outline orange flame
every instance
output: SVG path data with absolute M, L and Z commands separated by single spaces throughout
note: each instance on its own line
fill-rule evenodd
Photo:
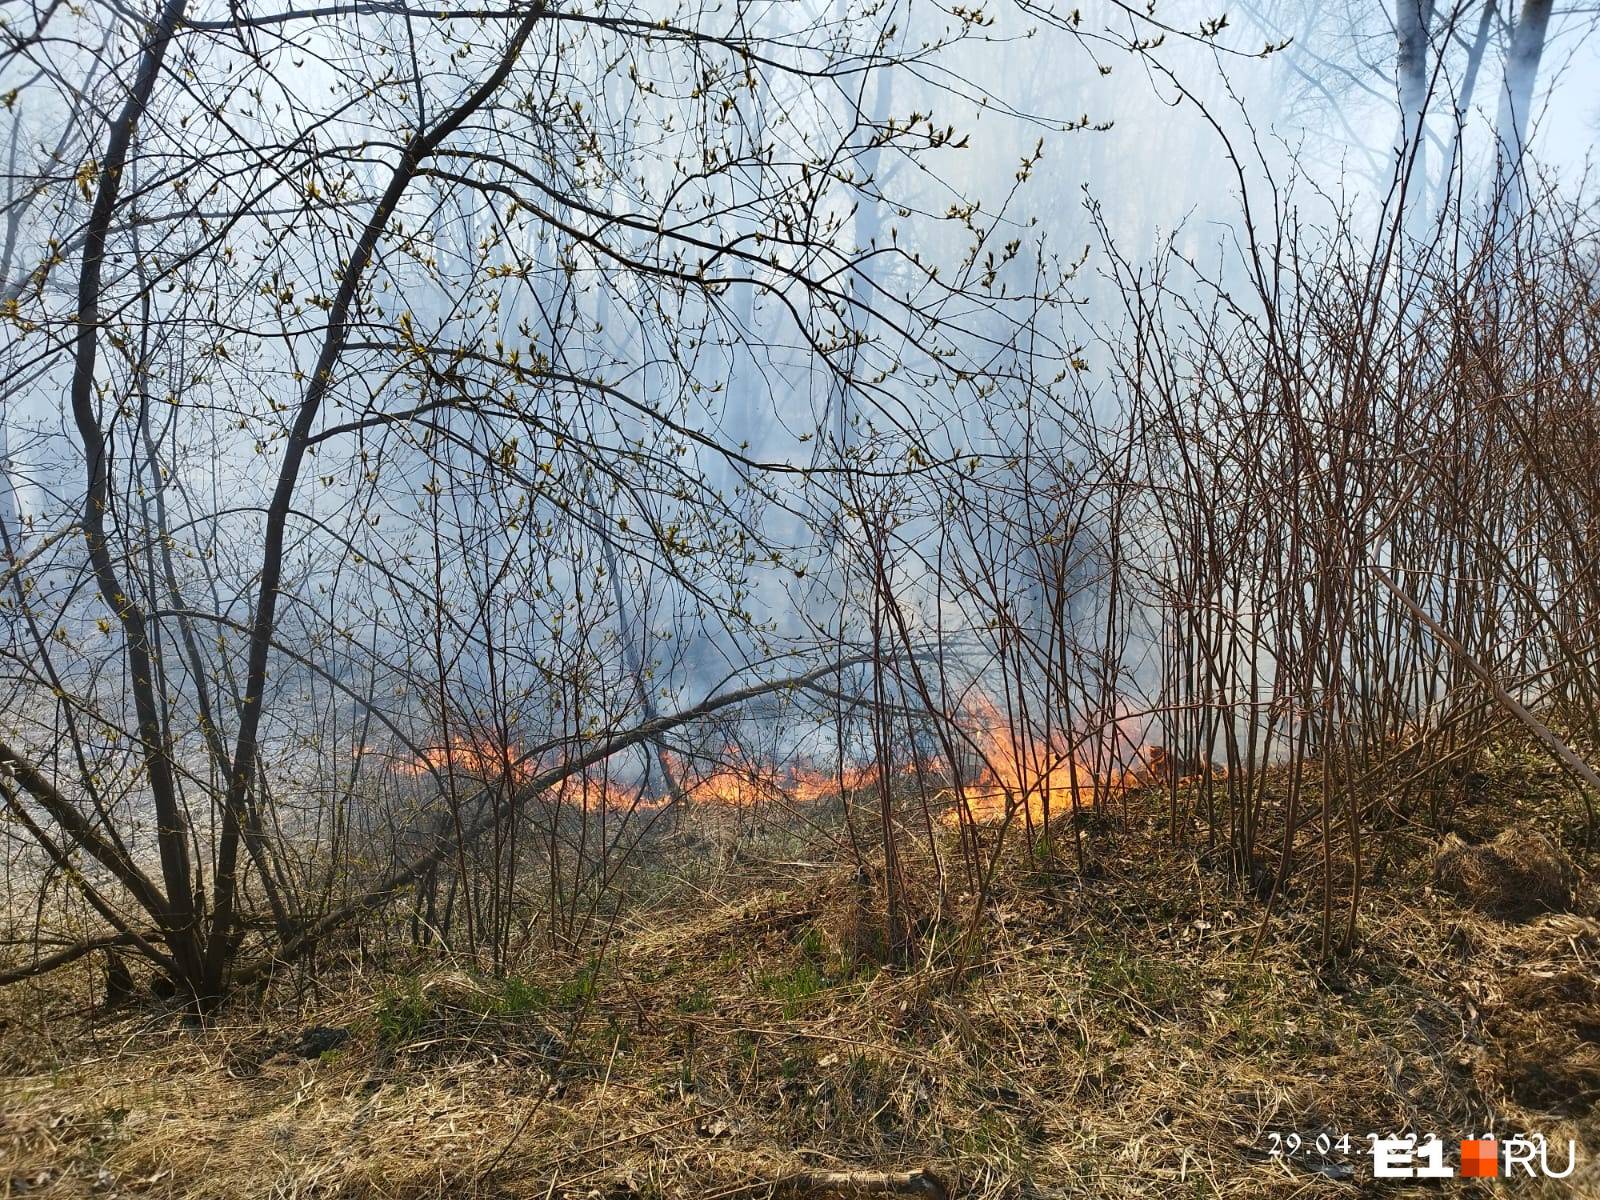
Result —
M 964 814 L 981 824 L 997 823 L 1014 814 L 1042 824 L 1046 817 L 1101 803 L 1133 789 L 1170 778 L 1176 765 L 1160 745 L 1134 751 L 1131 768 L 1096 771 L 1060 733 L 1043 738 L 1015 728 L 993 701 L 983 697 L 969 708 L 981 770 L 959 789 L 959 806 L 944 816 L 947 824 L 955 825 Z M 685 760 L 669 754 L 666 761 L 681 793 L 690 803 L 747 809 L 779 799 L 804 805 L 879 786 L 877 766 L 824 768 L 809 764 L 743 766 L 717 765 L 702 773 Z M 542 764 L 525 757 L 519 746 L 499 744 L 493 738 L 457 736 L 393 764 L 398 773 L 411 777 L 449 773 L 520 785 L 532 779 Z M 623 812 L 656 809 L 668 803 L 671 797 L 647 792 L 642 784 L 619 782 L 602 773 L 579 772 L 558 785 L 559 802 L 580 804 L 587 811 Z M 922 766 L 944 776 L 948 764 L 926 760 Z M 737 759 L 735 747 L 724 750 L 724 763 Z
M 1138 754 L 1141 769 L 1097 771 L 1059 736 L 1037 737 L 1015 728 L 992 701 L 984 698 L 970 706 L 983 767 L 976 780 L 960 789 L 961 808 L 978 824 L 998 823 L 1013 813 L 1041 825 L 1049 815 L 1057 815 L 1084 806 L 1093 806 L 1151 781 Z M 946 819 L 951 824 L 961 819 L 959 810 Z
M 749 807 L 780 798 L 804 804 L 875 785 L 877 773 L 873 767 L 825 770 L 810 766 L 760 767 L 717 766 L 707 774 L 698 774 L 669 755 L 669 763 L 679 777 L 682 790 L 692 802 L 720 804 L 732 807 Z M 730 759 L 736 752 L 730 747 L 726 753 Z
M 416 756 L 396 762 L 395 769 L 402 774 L 415 777 L 427 774 L 452 773 L 483 779 L 507 778 L 516 783 L 524 782 L 533 773 L 517 744 L 501 745 L 490 738 L 455 735 L 446 743 L 425 747 Z

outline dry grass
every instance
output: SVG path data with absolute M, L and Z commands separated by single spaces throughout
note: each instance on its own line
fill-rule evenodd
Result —
M 1453 834 L 1447 835 L 1432 860 L 1435 886 L 1486 912 L 1513 917 L 1564 910 L 1571 905 L 1577 877 L 1571 861 L 1545 837 L 1528 829 L 1512 828 L 1501 832 L 1489 845 L 1472 846 Z
M 1316 913 L 1298 911 L 1292 892 L 1259 945 L 1260 901 L 1161 837 L 1152 796 L 1148 825 L 1093 827 L 1092 879 L 1018 855 L 1008 865 L 983 932 L 983 960 L 963 971 L 932 905 L 924 904 L 924 965 L 906 972 L 876 966 L 875 885 L 842 864 L 750 863 L 675 889 L 628 917 L 599 961 L 544 962 L 507 981 L 479 978 L 443 962 L 392 975 L 352 972 L 302 999 L 236 1007 L 209 1030 L 149 1010 L 85 1020 L 83 992 L 11 990 L 0 1033 L 8 1080 L 0 1108 L 0 1195 L 200 1197 L 751 1197 L 788 1170 L 928 1165 L 957 1180 L 960 1197 L 1422 1195 L 1439 1189 L 1371 1179 L 1366 1132 L 1435 1131 L 1447 1140 L 1483 1130 L 1529 1130 L 1579 1142 L 1579 1174 L 1568 1181 L 1511 1184 L 1517 1196 L 1600 1195 L 1600 921 L 1567 912 L 1516 924 L 1431 890 L 1425 853 L 1366 891 L 1360 949 L 1334 969 L 1315 963 Z M 1353 1138 L 1349 1156 L 1271 1158 L 1271 1134 Z M 348 1031 L 339 1047 L 316 1054 L 308 1025 Z M 1490 1184 L 1456 1180 L 1457 1194 L 1493 1194 Z

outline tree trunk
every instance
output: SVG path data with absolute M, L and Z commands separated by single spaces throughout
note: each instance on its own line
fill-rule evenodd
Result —
M 1498 205 L 1497 228 L 1504 233 L 1521 214 L 1526 204 L 1525 176 L 1522 168 L 1534 91 L 1554 0 L 1524 0 L 1507 56 L 1497 124 L 1498 155 L 1495 200 Z
M 1478 77 L 1485 54 L 1499 0 L 1483 0 L 1478 26 L 1471 43 L 1459 93 L 1455 97 L 1455 123 L 1440 176 L 1436 212 L 1442 214 L 1449 204 L 1467 116 L 1470 111 Z
M 1433 14 L 1433 0 L 1395 0 L 1395 23 L 1397 42 L 1396 77 L 1400 115 L 1397 150 L 1403 186 L 1402 201 L 1413 214 L 1423 210 L 1410 199 L 1418 194 L 1426 195 L 1427 166 L 1426 143 L 1423 131 L 1430 91 L 1429 78 L 1429 38 Z

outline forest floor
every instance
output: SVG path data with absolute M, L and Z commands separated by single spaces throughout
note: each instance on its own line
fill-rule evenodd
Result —
M 841 861 L 765 860 L 752 851 L 708 874 L 661 876 L 650 898 L 625 909 L 598 958 L 541 964 L 500 980 L 432 959 L 281 983 L 266 1000 L 236 1002 L 204 1029 L 150 1003 L 99 1012 L 93 974 L 59 975 L 0 994 L 0 1197 L 526 1197 L 546 1200 L 764 1197 L 805 1171 L 928 1171 L 961 1197 L 1600 1196 L 1600 925 L 1585 856 L 1573 910 L 1512 919 L 1483 912 L 1432 886 L 1435 833 L 1393 819 L 1387 834 L 1369 833 L 1355 951 L 1322 961 L 1322 888 L 1307 868 L 1268 913 L 1260 895 L 1172 840 L 1165 791 L 1132 793 L 1114 814 L 1071 817 L 1053 830 L 1061 862 L 1017 848 L 999 871 L 976 959 L 926 925 L 921 965 L 903 970 L 876 964 L 878 883 Z M 1543 1134 L 1558 1172 L 1576 1143 L 1576 1168 L 1566 1179 L 1376 1180 L 1369 1134 L 1438 1134 L 1453 1168 L 1461 1138 Z M 1578 800 L 1528 754 L 1504 753 L 1448 823 L 1474 842 L 1504 828 L 1571 829 Z

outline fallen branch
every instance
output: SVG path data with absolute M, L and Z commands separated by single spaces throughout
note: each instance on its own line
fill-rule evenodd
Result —
M 29 963 L 0 971 L 0 988 L 50 972 L 98 950 L 136 945 L 145 940 L 153 942 L 161 939 L 161 933 L 153 931 L 142 936 L 134 933 L 121 933 L 88 940 L 70 945 L 54 954 L 35 959 Z

